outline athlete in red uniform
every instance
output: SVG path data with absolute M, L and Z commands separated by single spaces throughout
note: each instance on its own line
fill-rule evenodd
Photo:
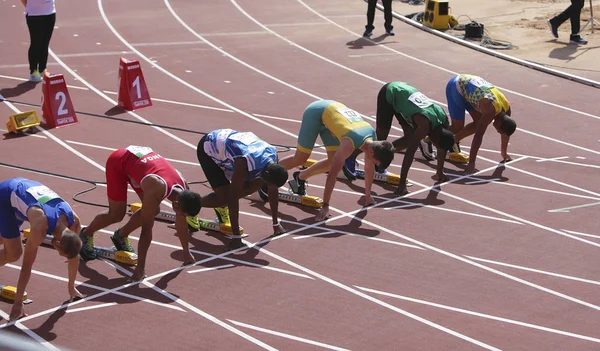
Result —
M 138 263 L 132 277 L 133 282 L 145 278 L 145 267 L 147 252 L 152 239 L 152 230 L 155 217 L 160 211 L 160 203 L 166 199 L 170 200 L 176 215 L 175 227 L 184 252 L 184 263 L 189 264 L 195 262 L 188 245 L 189 233 L 186 216 L 197 216 L 201 208 L 201 196 L 191 190 L 182 175 L 164 158 L 148 147 L 133 146 L 114 151 L 109 157 L 106 164 L 107 191 L 109 206 L 108 211 L 98 214 L 88 226 L 82 229 L 80 236 L 83 242 L 81 253 L 82 258 L 88 260 L 96 258 L 96 253 L 93 246 L 93 233 L 115 223 L 121 222 L 126 214 L 127 204 L 127 188 L 129 183 L 142 201 L 142 209 L 134 214 L 125 225 L 115 231 L 111 239 L 117 250 L 134 251 L 127 236 L 141 225 L 141 232 L 138 248 Z

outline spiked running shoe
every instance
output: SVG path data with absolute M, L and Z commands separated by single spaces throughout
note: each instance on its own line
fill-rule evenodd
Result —
M 433 148 L 432 142 L 428 140 L 422 139 L 419 144 L 419 148 L 421 153 L 426 160 L 430 161 L 435 159 L 437 155 L 436 151 Z
M 306 181 L 299 178 L 299 171 L 297 171 L 293 173 L 293 177 L 292 179 L 288 181 L 288 183 L 295 194 L 303 196 L 306 195 Z
M 117 251 L 123 251 L 134 252 L 134 249 L 130 242 L 128 237 L 120 237 L 119 234 L 120 229 L 117 229 L 111 237 L 111 239 Z
M 231 224 L 228 206 L 223 206 L 225 207 L 218 207 L 214 208 L 217 218 L 220 224 Z
M 186 216 L 186 220 L 188 227 L 191 232 L 197 232 L 200 228 L 200 223 L 197 216 Z
M 85 228 L 82 228 L 79 234 L 79 236 L 82 241 L 82 247 L 80 252 L 80 256 L 85 260 L 87 261 L 89 260 L 93 260 L 97 258 L 96 249 L 95 251 L 93 240 L 93 235 L 91 236 L 85 235 L 83 232 Z
M 261 187 L 257 192 L 260 197 L 264 202 L 268 202 L 269 198 L 268 193 L 268 186 L 267 184 L 263 184 Z
M 344 175 L 345 175 L 348 180 L 352 181 L 357 179 L 356 167 L 357 163 L 355 159 L 351 157 L 350 157 L 345 160 L 342 170 Z

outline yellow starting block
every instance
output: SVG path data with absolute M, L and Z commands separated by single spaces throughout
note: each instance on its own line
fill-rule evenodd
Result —
M 17 288 L 13 286 L 4 285 L 0 284 L 0 290 L 1 292 L 0 297 L 3 299 L 10 301 L 15 301 Z M 25 292 L 23 296 L 23 303 L 26 304 L 33 302 L 32 300 L 28 299 L 28 296 L 26 292 Z
M 231 225 L 227 223 L 220 223 L 214 219 L 213 221 L 209 220 L 202 219 L 198 217 L 199 227 L 202 229 L 213 231 L 220 232 L 227 235 L 232 235 L 233 231 Z M 159 220 L 167 222 L 174 223 L 176 218 L 176 213 L 164 210 L 161 210 L 159 214 L 155 218 Z M 130 215 L 141 209 L 142 205 L 141 203 L 134 203 L 130 205 Z M 239 229 L 240 234 L 244 234 L 242 226 L 241 225 Z M 243 237 L 249 236 L 246 233 Z M 173 228 L 175 227 L 170 225 L 169 227 Z
M 308 159 L 302 166 L 303 168 L 307 168 L 311 166 L 317 162 L 318 162 L 318 160 L 312 159 Z
M 448 154 L 448 159 L 453 162 L 462 163 L 469 163 L 469 155 L 466 154 L 461 152 L 452 152 Z
M 317 196 L 305 195 L 298 195 L 289 190 L 287 192 L 279 190 L 278 197 L 280 201 L 299 204 L 306 206 L 317 208 L 321 208 L 323 205 L 323 200 Z M 266 202 L 266 199 L 261 197 L 258 191 L 248 196 L 249 199 L 256 201 Z
M 124 251 L 119 251 L 113 247 L 109 248 L 93 246 L 97 255 L 104 258 L 109 259 L 116 262 L 129 265 L 136 265 L 138 260 L 138 255 L 132 252 Z M 43 243 L 48 246 L 52 246 L 52 242 L 53 236 L 48 234 L 47 233 Z M 24 236 L 23 243 L 25 243 L 29 234 L 30 234 L 30 229 L 24 229 L 23 232 Z
M 396 174 L 390 173 L 383 174 L 376 172 L 375 171 L 374 180 L 377 181 L 384 182 L 389 184 L 398 185 L 400 182 L 400 176 Z M 356 169 L 357 178 L 364 179 L 364 170 L 362 170 Z M 409 183 L 408 178 L 406 181 L 406 185 L 410 187 L 414 184 Z
M 6 124 L 7 130 L 12 133 L 16 133 L 24 131 L 29 128 L 41 125 L 35 110 L 25 112 L 12 115 L 9 117 L 9 121 Z

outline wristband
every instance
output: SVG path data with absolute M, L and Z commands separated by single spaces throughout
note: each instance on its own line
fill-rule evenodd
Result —
M 276 224 L 272 224 L 273 227 L 276 227 L 280 225 L 280 224 L 279 220 Z

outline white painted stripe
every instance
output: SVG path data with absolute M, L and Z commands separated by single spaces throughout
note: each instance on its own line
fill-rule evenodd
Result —
M 333 234 L 334 234 L 337 232 L 329 230 L 331 231 L 326 231 L 313 234 L 303 235 L 301 235 L 293 237 L 293 239 L 301 239 L 305 238 L 318 237 Z
M 51 350 L 60 350 L 57 348 L 37 334 L 30 329 L 24 326 L 21 321 L 23 318 L 22 319 L 15 322 L 11 322 L 19 329 L 43 346 Z M 0 317 L 3 319 L 8 321 L 10 317 L 8 314 L 1 310 L 0 311 Z
M 34 137 L 38 138 L 47 139 L 47 137 L 42 135 L 40 135 L 29 133 L 22 133 L 25 135 L 29 137 Z M 8 130 L 2 129 L 0 129 L 0 131 L 4 132 L 8 132 Z
M 468 310 L 422 300 L 400 295 L 390 293 L 364 287 L 356 286 L 357 289 L 398 299 L 417 303 L 442 309 L 479 317 L 516 325 L 534 329 L 552 333 L 595 342 L 600 342 L 600 339 L 555 329 L 519 321 L 496 316 L 472 311 Z
M 342 234 L 348 236 L 359 237 L 365 239 L 383 242 L 395 245 L 409 247 L 417 249 L 424 250 L 424 249 L 418 246 L 403 243 L 374 237 L 371 237 L 359 234 L 346 232 L 332 231 L 324 232 L 314 234 L 306 235 L 298 235 L 292 238 L 296 240 L 301 239 L 318 237 L 333 234 Z
M 592 203 L 586 204 L 581 205 L 573 206 L 562 208 L 550 210 L 547 211 L 551 213 L 566 212 L 570 212 L 570 210 L 575 209 L 588 207 L 600 205 L 600 202 L 596 202 Z
M 109 150 L 107 151 L 112 151 L 117 150 L 114 148 L 106 147 L 87 143 L 79 142 L 68 140 L 66 140 L 66 142 L 71 144 L 90 147 L 98 149 Z M 164 158 L 167 160 L 174 163 L 178 163 L 201 167 L 200 166 L 198 162 L 192 162 L 174 159 L 168 158 Z
M 271 116 L 259 114 L 253 114 L 254 116 L 264 118 L 279 120 L 296 123 L 303 123 L 299 120 L 296 120 L 287 118 Z
M 374 53 L 370 54 L 356 54 L 348 55 L 348 57 L 353 58 L 371 57 L 386 56 L 394 56 L 397 54 L 393 53 Z
M 297 341 L 308 344 L 321 347 L 327 349 L 341 351 L 347 351 L 347 349 L 342 348 L 304 338 L 299 337 L 284 333 L 260 327 L 255 326 L 248 324 L 228 319 L 228 321 L 238 326 L 244 327 L 250 329 L 277 336 L 292 340 Z
M 162 46 L 173 46 L 194 45 L 198 45 L 203 43 L 196 41 L 180 41 L 178 42 L 157 42 L 137 43 L 132 43 L 131 45 L 139 47 L 143 47 Z
M 528 271 L 561 278 L 571 280 L 587 283 L 589 284 L 600 285 L 600 281 L 591 280 L 577 277 L 568 275 L 560 274 L 542 270 L 535 269 L 527 267 L 505 263 L 486 259 L 469 256 L 464 256 L 473 260 L 481 262 L 489 263 L 502 266 Z
M 564 159 L 570 158 L 567 156 L 560 156 L 562 157 L 546 158 L 541 158 L 535 161 L 537 162 L 541 162 L 554 161 Z
M 573 231 L 562 229 L 564 231 L 571 234 L 584 236 L 596 238 L 600 239 L 600 236 L 596 235 L 589 234 Z
M 226 268 L 235 267 L 235 265 L 231 264 L 225 264 L 227 265 L 223 265 L 214 267 L 205 268 L 194 270 L 189 270 L 186 272 L 190 274 L 194 273 L 197 273 L 209 271 L 218 270 Z
M 118 56 L 128 54 L 133 54 L 133 52 L 129 51 L 111 51 L 107 52 L 91 52 L 85 53 L 83 52 L 67 54 L 63 54 L 57 55 L 62 58 L 84 57 L 108 56 Z
M 113 306 L 118 304 L 115 302 L 110 302 L 112 303 L 107 303 L 96 305 L 84 307 L 73 309 L 67 310 L 66 313 L 70 313 L 87 311 L 89 310 L 96 309 Z
M 502 179 L 498 178 L 494 178 L 490 179 L 484 179 L 476 180 L 468 182 L 467 182 L 464 184 L 471 185 L 482 184 L 487 183 L 500 181 Z
M 22 81 L 28 81 L 28 79 L 21 78 L 17 77 L 2 75 L 0 75 L 0 78 Z M 90 90 L 86 88 L 79 86 L 68 85 L 66 86 L 70 89 Z M 28 64 L 27 65 L 28 67 Z
M 209 106 L 190 103 L 176 101 L 152 97 L 152 101 L 162 102 L 167 103 L 185 106 L 213 110 L 225 112 L 235 112 L 232 110 Z M 104 93 L 112 95 L 117 95 L 118 93 L 117 92 L 107 91 L 105 89 Z

